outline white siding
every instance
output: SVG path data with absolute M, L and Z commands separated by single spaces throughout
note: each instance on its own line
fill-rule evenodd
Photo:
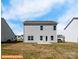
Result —
M 65 40 L 65 41 L 70 42 L 78 42 L 78 20 L 73 20 L 71 24 L 64 30 Z
M 31 43 L 35 42 L 40 43 L 44 43 L 57 42 L 56 32 L 57 31 L 53 29 L 53 25 L 45 25 L 43 26 L 43 30 L 40 30 L 40 26 L 36 26 L 26 25 L 24 27 L 24 42 L 33 42 Z M 28 41 L 28 36 L 32 36 L 30 35 L 34 36 L 34 40 L 32 41 Z M 43 36 L 43 40 L 41 42 L 40 37 L 41 36 Z M 54 36 L 54 39 L 52 40 L 51 41 L 51 36 Z M 46 40 L 46 35 L 48 39 L 48 41 L 46 41 Z

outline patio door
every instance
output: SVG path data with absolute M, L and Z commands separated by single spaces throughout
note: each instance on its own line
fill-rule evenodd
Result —
M 47 35 L 45 40 L 47 43 L 48 39 L 48 38 Z
M 45 43 L 48 42 L 48 36 L 40 36 L 40 41 L 41 43 Z

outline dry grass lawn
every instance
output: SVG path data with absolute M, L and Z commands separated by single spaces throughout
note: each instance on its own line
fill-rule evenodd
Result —
M 23 57 L 23 59 L 78 59 L 78 47 L 77 43 L 59 43 L 47 44 L 43 45 L 45 44 L 41 45 L 43 44 L 34 44 L 20 43 L 3 43 L 5 44 L 1 44 L 1 54 L 4 55 L 22 55 Z

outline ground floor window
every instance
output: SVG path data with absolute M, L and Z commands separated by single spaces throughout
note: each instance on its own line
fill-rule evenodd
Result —
M 43 36 L 40 36 L 40 40 L 43 40 Z
M 31 36 L 31 40 L 33 40 L 33 36 Z
M 32 36 L 28 36 L 28 40 L 33 40 L 35 38 Z
M 51 36 L 51 40 L 53 40 L 53 38 L 55 37 Z

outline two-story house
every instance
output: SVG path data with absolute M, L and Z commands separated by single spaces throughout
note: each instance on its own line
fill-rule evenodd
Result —
M 24 40 L 23 41 L 28 43 L 32 43 L 45 44 L 51 44 L 49 43 L 57 42 L 57 33 L 56 35 L 57 31 L 56 29 L 57 23 L 58 22 L 52 21 L 24 21 Z

